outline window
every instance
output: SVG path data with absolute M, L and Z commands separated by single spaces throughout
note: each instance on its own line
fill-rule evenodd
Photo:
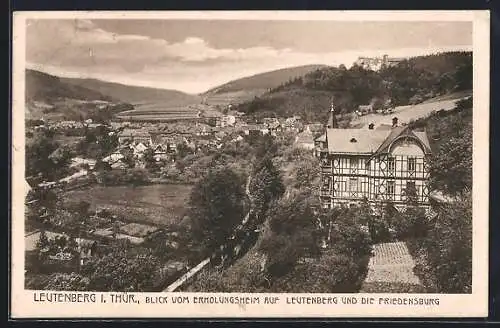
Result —
M 388 181 L 387 184 L 387 195 L 394 195 L 395 193 L 395 182 L 393 181 Z
M 418 195 L 415 183 L 414 181 L 407 181 L 406 184 L 405 195 L 406 193 L 407 198 L 416 198 L 417 194 Z
M 358 190 L 358 179 L 356 178 L 351 178 L 349 181 L 349 187 L 351 192 L 357 192 Z
M 390 171 L 394 171 L 395 169 L 395 158 L 393 157 L 389 157 L 388 160 L 388 170 Z
M 408 171 L 411 172 L 415 172 L 416 166 L 416 159 L 411 157 L 407 159 L 409 160 L 408 161 L 407 163 L 408 167 Z
M 358 166 L 358 158 L 351 158 L 350 160 L 350 164 L 351 168 L 357 168 Z

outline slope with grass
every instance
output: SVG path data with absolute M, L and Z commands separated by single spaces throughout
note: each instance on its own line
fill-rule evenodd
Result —
M 282 84 L 316 70 L 328 66 L 322 65 L 306 65 L 281 69 L 254 75 L 231 81 L 227 83 L 207 91 L 201 95 L 207 104 L 224 106 L 230 104 L 236 104 L 250 100 L 265 93 L 271 89 L 277 87 Z

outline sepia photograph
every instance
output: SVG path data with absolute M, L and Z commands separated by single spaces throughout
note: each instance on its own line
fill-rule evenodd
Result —
M 465 11 L 455 17 L 450 14 L 385 16 L 316 16 L 306 12 L 275 14 L 214 13 L 117 15 L 93 13 L 19 14 L 19 51 L 14 57 L 13 90 L 19 97 L 13 102 L 15 167 L 16 213 L 12 218 L 14 248 L 13 273 L 21 291 L 30 292 L 29 302 L 49 304 L 68 302 L 99 303 L 118 304 L 171 303 L 264 306 L 258 295 L 277 295 L 287 306 L 368 304 L 394 306 L 391 311 L 435 311 L 444 295 L 487 295 L 487 232 L 488 166 L 488 69 L 479 75 L 476 56 L 489 56 L 488 43 L 480 52 L 474 13 Z M 350 300 L 336 295 L 371 295 Z

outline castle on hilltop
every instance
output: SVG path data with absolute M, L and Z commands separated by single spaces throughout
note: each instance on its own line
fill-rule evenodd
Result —
M 381 57 L 358 57 L 357 61 L 354 64 L 362 67 L 367 70 L 377 71 L 383 68 L 395 66 L 407 58 L 392 58 L 385 54 Z

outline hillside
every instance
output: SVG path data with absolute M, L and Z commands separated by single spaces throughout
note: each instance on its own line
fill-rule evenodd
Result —
M 299 115 L 309 121 L 325 121 L 332 97 L 339 113 L 347 113 L 354 112 L 361 105 L 372 104 L 376 107 L 388 102 L 393 106 L 402 106 L 421 103 L 429 99 L 437 97 L 444 97 L 449 94 L 472 89 L 472 54 L 468 52 L 453 52 L 412 58 L 404 61 L 396 66 L 377 71 L 366 70 L 355 65 L 349 69 L 342 67 L 324 67 L 308 73 L 303 76 L 288 81 L 250 100 L 238 105 L 235 109 L 257 117 Z
M 27 69 L 25 73 L 26 89 L 25 97 L 27 102 L 37 101 L 49 103 L 65 98 L 80 100 L 94 100 L 111 101 L 111 97 L 107 96 L 103 93 L 81 86 L 67 83 L 64 79 L 34 70 Z
M 26 89 L 25 94 L 26 103 L 25 112 L 27 119 L 38 119 L 42 118 L 52 120 L 77 120 L 83 118 L 90 118 L 97 119 L 110 116 L 122 110 L 129 110 L 133 107 L 128 104 L 115 101 L 109 96 L 97 91 L 81 86 L 67 83 L 64 79 L 34 70 L 27 69 L 25 72 Z
M 127 85 L 117 83 L 107 82 L 95 79 L 86 79 L 62 78 L 63 81 L 71 85 L 82 87 L 104 94 L 116 100 L 132 104 L 137 108 L 143 106 L 154 104 L 161 104 L 165 106 L 173 107 L 182 106 L 199 103 L 200 99 L 199 96 L 187 94 L 181 91 L 143 87 Z
M 271 71 L 250 76 L 235 80 L 229 82 L 209 90 L 202 95 L 206 103 L 212 105 L 220 105 L 235 104 L 253 99 L 256 96 L 262 95 L 271 89 L 289 81 L 318 69 L 328 67 L 324 65 L 305 65 Z
M 153 112 L 155 117 L 165 114 L 177 117 L 177 113 L 186 114 L 190 117 L 196 116 L 197 110 L 192 108 L 192 105 L 199 104 L 201 98 L 178 91 L 124 85 L 92 79 L 63 78 L 29 69 L 26 72 L 26 118 L 31 119 L 38 119 L 42 118 L 54 120 L 75 120 L 83 118 L 97 118 L 110 117 L 119 113 L 127 111 L 132 119 L 137 115 L 143 115 Z

